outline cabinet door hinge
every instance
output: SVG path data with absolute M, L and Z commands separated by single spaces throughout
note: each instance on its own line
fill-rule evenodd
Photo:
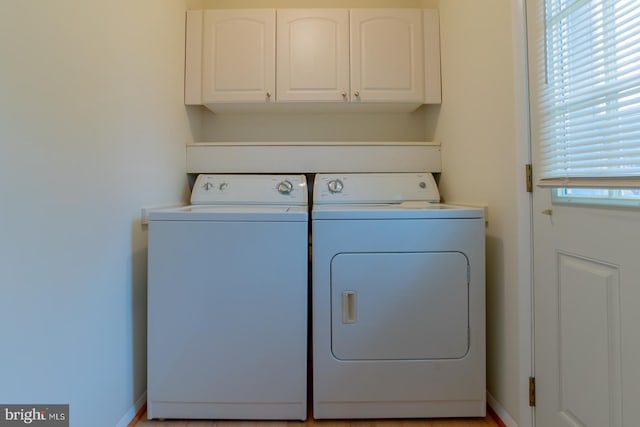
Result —
M 536 405 L 536 396 L 535 392 L 536 390 L 535 381 L 535 377 L 529 377 L 529 406 L 531 407 L 535 407 Z
M 530 193 L 534 192 L 533 191 L 532 167 L 532 164 L 527 164 L 525 165 L 526 183 L 526 191 Z

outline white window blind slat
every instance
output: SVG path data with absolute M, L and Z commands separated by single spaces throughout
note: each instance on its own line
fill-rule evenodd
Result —
M 563 80 L 569 78 L 574 79 L 574 83 L 571 88 L 574 97 L 578 99 L 582 96 L 593 98 L 603 94 L 612 94 L 619 90 L 623 90 L 625 86 L 637 83 L 639 77 L 636 73 L 640 54 L 640 46 L 637 46 L 635 50 L 630 52 L 625 53 L 625 58 L 618 61 L 616 65 L 620 71 L 616 75 L 619 81 L 613 82 L 611 80 L 613 76 L 609 73 L 594 74 L 593 69 L 602 62 L 599 58 L 593 58 L 588 64 L 589 68 L 584 71 L 578 68 L 573 68 L 570 76 L 564 76 Z M 553 103 L 554 99 L 556 102 L 558 95 L 566 94 L 566 88 L 561 86 L 553 89 L 556 91 L 546 93 L 543 98 L 543 102 Z M 603 71 L 605 66 L 603 63 L 601 67 Z
M 639 38 L 640 34 L 640 26 L 638 30 L 629 35 L 635 40 L 629 40 L 631 45 L 624 43 L 617 43 L 603 44 L 600 48 L 600 52 L 594 53 L 587 53 L 583 57 L 577 56 L 573 57 L 571 69 L 559 70 L 552 75 L 557 80 L 562 81 L 568 78 L 573 79 L 573 83 L 579 86 L 587 81 L 606 81 L 606 78 L 611 76 L 611 71 L 603 73 L 606 69 L 610 54 L 605 54 L 604 50 L 620 49 L 621 57 L 616 58 L 616 66 L 622 76 L 626 66 L 630 66 L 631 70 L 626 70 L 627 73 L 635 71 L 638 55 L 640 55 L 640 48 L 635 39 Z M 555 89 L 565 90 L 560 86 Z M 550 53 L 560 55 L 560 53 L 552 52 Z M 630 76 L 634 75 L 632 72 Z
M 637 148 L 630 148 L 623 144 L 611 139 L 603 139 L 595 142 L 584 147 L 569 147 L 559 150 L 557 149 L 544 153 L 555 156 L 565 156 L 569 155 L 577 157 L 575 158 L 588 157 L 598 160 L 606 156 L 619 156 L 619 153 L 623 152 L 630 157 L 637 152 Z M 568 160 L 564 158 L 562 159 L 558 159 L 553 163 L 557 165 Z M 635 136 L 638 137 L 640 134 L 636 132 Z
M 546 70 L 546 82 L 540 103 L 543 120 L 541 127 L 541 180 L 548 183 L 580 178 L 583 182 L 606 178 L 610 184 L 615 177 L 625 177 L 624 182 L 640 183 L 640 0 L 545 0 L 546 47 L 544 51 Z
M 605 177 L 597 178 L 573 178 L 567 177 L 565 178 L 551 178 L 540 181 L 537 185 L 543 188 L 559 188 L 557 187 L 569 188 L 636 188 L 640 187 L 640 178 L 636 177 L 623 177 L 609 178 Z
M 577 119 L 571 125 L 572 131 L 576 140 L 585 139 L 584 144 L 589 144 L 589 140 L 593 137 L 602 136 L 606 135 L 610 136 L 609 128 L 604 125 L 610 124 L 615 126 L 619 133 L 627 133 L 637 131 L 637 123 L 640 118 L 640 111 L 632 114 L 626 114 L 618 117 L 613 124 L 605 117 L 590 120 L 590 115 L 585 114 L 583 118 Z M 546 137 L 551 137 L 560 132 L 564 132 L 564 128 L 560 122 L 556 127 L 543 130 L 542 135 Z M 606 116 L 606 114 L 601 115 Z
M 557 132 L 565 132 L 567 126 L 576 131 L 581 129 L 600 128 L 608 123 L 619 126 L 625 123 L 629 123 L 634 124 L 640 113 L 639 108 L 634 108 L 634 104 L 638 102 L 634 98 L 616 105 L 599 108 L 592 107 L 590 108 L 583 108 L 584 111 L 577 112 L 569 125 L 563 121 L 557 120 L 552 123 L 548 123 L 546 127 L 541 130 L 546 138 Z M 617 110 L 626 107 L 630 108 L 617 116 L 614 124 L 610 117 Z

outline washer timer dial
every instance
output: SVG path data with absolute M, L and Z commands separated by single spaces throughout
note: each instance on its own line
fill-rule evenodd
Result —
M 278 184 L 277 189 L 280 194 L 287 195 L 291 194 L 293 190 L 293 184 L 288 180 L 284 180 Z

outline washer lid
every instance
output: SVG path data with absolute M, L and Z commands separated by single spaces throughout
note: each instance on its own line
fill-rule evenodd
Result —
M 441 204 L 437 203 L 409 201 L 409 202 L 378 204 L 356 204 L 314 205 L 312 212 L 312 219 L 316 220 L 327 219 L 465 219 L 484 218 L 484 210 L 480 208 L 475 208 L 462 206 Z
M 306 177 L 302 175 L 237 175 L 201 174 L 196 179 L 191 196 L 191 204 L 221 205 L 265 204 L 272 205 L 307 205 L 307 192 Z
M 308 221 L 308 211 L 306 206 L 254 205 L 191 205 L 182 207 L 157 210 L 149 212 L 149 221 L 247 221 L 274 222 L 278 221 L 295 222 L 304 222 Z

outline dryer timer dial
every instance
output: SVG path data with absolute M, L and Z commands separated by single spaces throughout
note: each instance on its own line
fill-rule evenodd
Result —
M 334 179 L 330 181 L 327 183 L 328 189 L 331 193 L 341 193 L 344 187 L 343 182 L 339 179 Z

